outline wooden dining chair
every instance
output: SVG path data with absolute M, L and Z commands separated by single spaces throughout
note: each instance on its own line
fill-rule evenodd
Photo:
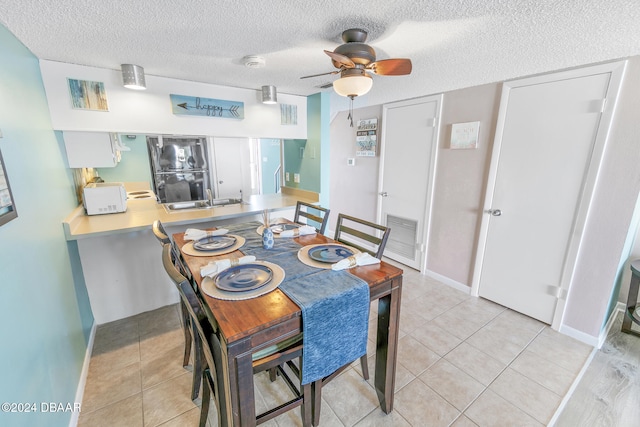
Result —
M 165 244 L 163 248 L 163 265 L 177 288 L 190 316 L 194 328 L 203 344 L 202 353 L 205 362 L 201 373 L 203 386 L 200 421 L 200 427 L 206 426 L 211 396 L 216 404 L 218 415 L 218 425 L 231 425 L 231 419 L 226 402 L 227 397 L 224 387 L 225 382 L 222 357 L 223 351 L 220 341 L 219 331 L 214 319 L 208 316 L 202 301 L 189 282 L 176 268 L 172 260 L 170 244 Z M 299 335 L 284 342 L 275 344 L 256 352 L 252 355 L 254 375 L 258 373 L 276 370 L 294 395 L 294 398 L 257 415 L 256 426 L 263 423 L 295 408 L 300 407 L 303 426 L 312 426 L 313 404 L 312 395 L 314 383 L 296 385 L 284 368 L 285 364 L 300 379 L 300 368 L 302 361 L 302 334 Z M 270 376 L 272 381 L 277 380 L 276 376 Z
M 365 220 L 339 213 L 337 221 L 334 240 L 353 247 L 363 252 L 366 252 L 381 260 L 391 229 L 388 227 Z M 367 353 L 361 357 L 361 366 L 364 380 L 369 380 L 369 375 L 367 359 Z
M 366 252 L 381 260 L 391 229 L 385 226 L 343 214 L 339 214 L 336 225 L 334 240 L 353 247 L 363 252 Z
M 328 221 L 330 209 L 304 202 L 298 201 L 297 203 L 293 221 L 298 224 L 314 226 L 319 234 L 324 234 Z
M 183 358 L 183 367 L 188 367 L 191 355 L 192 343 L 195 348 L 194 354 L 192 390 L 192 401 L 198 398 L 200 388 L 202 364 L 200 347 L 202 346 L 200 339 L 195 332 L 187 308 L 181 298 L 180 305 L 182 320 L 182 325 L 185 343 Z M 171 250 L 172 262 L 181 275 L 190 278 L 180 256 L 179 251 L 171 240 L 160 220 L 155 220 L 152 225 L 153 234 L 162 245 L 169 245 Z

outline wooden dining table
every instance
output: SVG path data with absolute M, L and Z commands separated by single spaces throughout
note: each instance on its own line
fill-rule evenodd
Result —
M 176 245 L 181 249 L 181 254 L 188 269 L 220 331 L 224 357 L 224 367 L 228 400 L 226 406 L 232 419 L 227 422 L 234 426 L 256 426 L 256 420 L 252 360 L 252 354 L 259 350 L 303 332 L 301 308 L 279 289 L 251 299 L 229 301 L 208 296 L 201 288 L 203 279 L 199 270 L 213 260 L 225 258 L 239 258 L 243 256 L 242 248 L 231 253 L 218 256 L 192 256 L 185 253 L 182 249 L 186 242 L 183 233 L 177 233 L 172 236 Z M 365 281 L 369 286 L 371 302 L 378 301 L 374 385 L 381 408 L 385 413 L 390 413 L 393 408 L 402 281 L 403 270 L 383 261 L 378 264 L 349 268 L 349 273 Z M 309 245 L 332 243 L 333 240 L 320 234 L 313 234 L 293 238 L 302 247 Z

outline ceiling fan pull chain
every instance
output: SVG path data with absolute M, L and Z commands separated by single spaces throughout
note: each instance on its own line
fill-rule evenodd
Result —
M 353 102 L 354 96 L 349 96 L 350 100 L 350 106 L 349 110 L 348 119 L 350 122 L 350 127 L 353 127 Z

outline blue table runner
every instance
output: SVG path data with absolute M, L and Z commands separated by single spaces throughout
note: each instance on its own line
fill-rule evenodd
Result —
M 285 278 L 279 288 L 302 309 L 303 330 L 302 384 L 308 384 L 332 373 L 341 367 L 357 359 L 366 353 L 370 297 L 367 282 L 345 271 L 336 271 L 311 267 L 301 262 L 297 256 L 301 246 L 291 238 L 275 239 L 274 247 L 268 250 L 262 249 L 262 238 L 256 231 L 260 224 L 255 222 L 227 226 L 229 233 L 239 235 L 245 238 L 245 243 L 240 250 L 246 255 L 255 255 L 256 259 L 272 262 L 282 267 L 285 271 Z

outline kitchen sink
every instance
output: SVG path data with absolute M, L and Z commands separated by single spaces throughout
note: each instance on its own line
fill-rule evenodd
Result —
M 164 204 L 165 210 L 170 213 L 173 212 L 179 212 L 187 210 L 193 210 L 210 209 L 216 207 L 221 207 L 231 205 L 243 204 L 244 202 L 239 198 L 227 198 L 223 199 L 220 199 L 191 201 L 168 203 Z

